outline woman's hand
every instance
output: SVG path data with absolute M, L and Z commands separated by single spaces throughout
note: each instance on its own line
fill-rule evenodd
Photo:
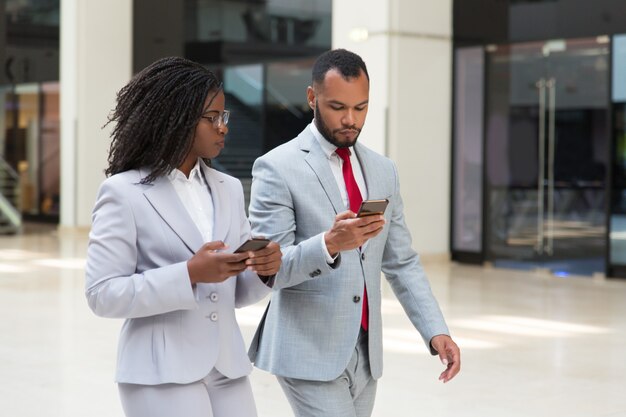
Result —
M 222 241 L 213 241 L 205 244 L 200 248 L 192 258 L 187 261 L 187 266 L 191 283 L 194 284 L 201 282 L 206 283 L 218 283 L 223 281 L 244 271 L 247 267 L 246 260 L 249 256 L 249 253 L 241 253 L 237 254 L 221 252 L 229 247 Z
M 243 253 L 249 258 L 245 262 L 247 268 L 261 276 L 270 276 L 275 275 L 278 271 L 282 262 L 282 253 L 279 244 L 275 242 L 270 242 L 265 248 L 255 251 L 251 251 Z

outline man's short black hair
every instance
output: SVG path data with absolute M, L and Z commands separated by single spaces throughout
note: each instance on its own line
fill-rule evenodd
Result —
M 322 84 L 328 71 L 334 69 L 338 70 L 341 75 L 344 79 L 357 78 L 362 70 L 369 81 L 369 77 L 365 63 L 360 56 L 350 51 L 343 49 L 336 49 L 325 52 L 318 57 L 314 64 L 312 72 L 312 78 L 313 84 Z

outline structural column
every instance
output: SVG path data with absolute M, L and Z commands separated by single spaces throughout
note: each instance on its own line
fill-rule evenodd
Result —
M 364 57 L 370 74 L 370 105 L 365 129 L 360 140 L 375 150 L 385 154 L 395 161 L 399 169 L 406 219 L 414 240 L 413 247 L 423 254 L 447 254 L 449 250 L 451 96 L 452 76 L 451 63 L 452 0 L 443 0 L 435 2 L 424 0 L 382 0 L 374 3 L 355 0 L 333 1 L 333 47 L 350 49 Z
M 117 91 L 126 84 L 132 75 L 132 0 L 61 0 L 61 69 L 60 73 L 61 93 L 61 228 L 90 227 L 91 213 L 98 187 L 104 177 L 108 152 L 110 127 L 102 129 L 110 112 L 114 108 Z

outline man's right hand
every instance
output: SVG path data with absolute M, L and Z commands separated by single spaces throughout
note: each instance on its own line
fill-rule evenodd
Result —
M 325 233 L 324 238 L 327 249 L 330 255 L 334 257 L 340 252 L 357 248 L 361 246 L 368 240 L 376 236 L 382 231 L 385 221 L 383 215 L 374 215 L 358 218 L 354 212 L 350 211 L 346 211 L 336 215 L 334 223 L 330 230 Z
M 246 269 L 246 259 L 248 259 L 248 253 L 237 253 L 239 254 L 221 252 L 229 247 L 223 241 L 213 241 L 205 244 L 200 248 L 192 258 L 187 261 L 187 266 L 191 283 L 194 284 L 199 282 L 210 283 L 215 283 L 222 282 L 229 277 L 234 276 L 242 272 Z

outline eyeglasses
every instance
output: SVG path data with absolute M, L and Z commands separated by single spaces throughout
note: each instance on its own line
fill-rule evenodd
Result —
M 225 111 L 221 114 L 213 115 L 202 115 L 201 118 L 203 118 L 207 120 L 212 124 L 214 128 L 219 128 L 220 124 L 227 125 L 229 120 L 230 112 L 229 110 L 223 110 Z

